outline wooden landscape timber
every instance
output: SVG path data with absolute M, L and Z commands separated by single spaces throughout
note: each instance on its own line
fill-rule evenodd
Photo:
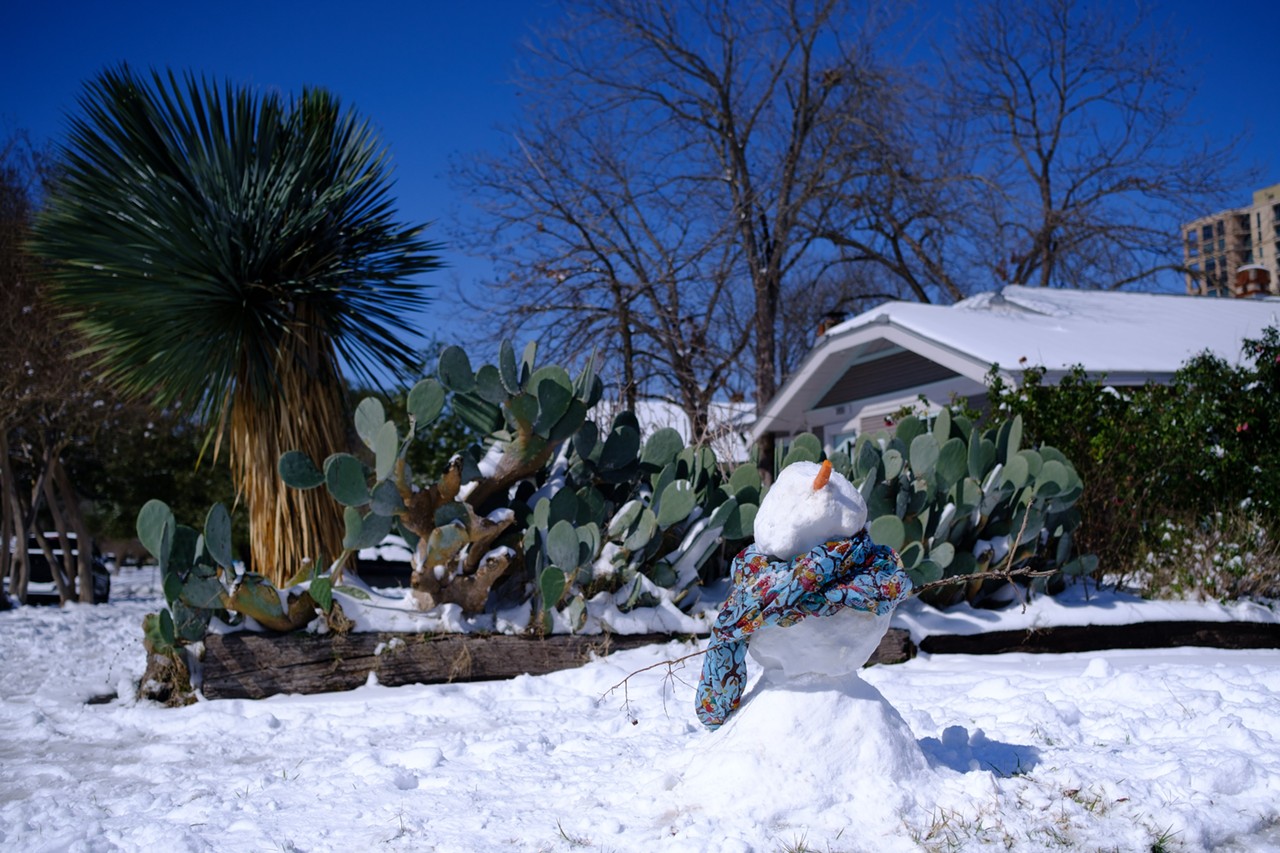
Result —
M 255 699 L 282 693 L 316 693 L 354 689 L 367 683 L 372 674 L 381 685 L 427 684 L 512 678 L 524 674 L 538 675 L 582 665 L 594 657 L 621 650 L 687 638 L 705 646 L 705 639 L 661 634 L 556 635 L 544 638 L 511 635 L 370 633 L 316 635 L 303 633 L 279 634 L 241 632 L 206 635 L 200 665 L 202 693 L 206 699 L 241 698 Z M 914 656 L 915 650 L 906 631 L 891 629 L 869 662 L 900 662 Z
M 255 699 L 283 693 L 309 694 L 353 689 L 369 682 L 370 675 L 385 686 L 507 679 L 524 674 L 538 675 L 582 665 L 594 657 L 651 644 L 689 639 L 704 648 L 707 638 L 664 634 L 556 635 L 544 638 L 511 635 L 366 633 L 316 635 L 304 633 L 278 634 L 240 632 L 206 635 L 200 665 L 201 691 L 206 699 L 241 698 Z M 1280 624 L 1237 622 L 1193 622 L 1179 621 L 1110 626 L 1065 626 L 965 635 L 937 635 L 924 638 L 918 650 L 931 654 L 1057 653 L 1192 646 L 1232 649 L 1280 648 Z M 916 647 L 905 630 L 890 629 L 868 663 L 900 663 L 916 656 Z
M 930 654 L 997 654 L 1014 652 L 1037 653 L 1089 652 L 1111 649 L 1147 649 L 1183 647 L 1210 647 L 1228 649 L 1280 648 L 1280 624 L 1244 622 L 1153 621 L 1124 625 L 1088 626 L 1057 626 L 1031 629 L 989 632 L 970 635 L 935 635 L 927 637 L 920 643 L 920 651 Z

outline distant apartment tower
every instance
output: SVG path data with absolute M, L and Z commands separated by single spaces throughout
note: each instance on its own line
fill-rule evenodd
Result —
M 1185 276 L 1187 291 L 1192 295 L 1245 296 L 1266 293 L 1280 295 L 1280 183 L 1254 192 L 1252 206 L 1224 211 L 1198 219 L 1183 226 L 1184 262 L 1189 271 Z

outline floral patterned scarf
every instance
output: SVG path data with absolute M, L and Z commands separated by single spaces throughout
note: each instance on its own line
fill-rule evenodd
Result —
M 766 625 L 787 627 L 811 616 L 829 616 L 847 607 L 882 615 L 887 614 L 912 591 L 912 584 L 893 548 L 875 545 L 865 529 L 850 538 L 829 541 L 789 561 L 774 561 L 750 545 L 735 557 L 732 568 L 732 589 L 713 627 L 696 696 L 696 713 L 703 724 L 712 729 L 720 727 L 739 705 L 746 682 L 745 658 L 750 634 Z

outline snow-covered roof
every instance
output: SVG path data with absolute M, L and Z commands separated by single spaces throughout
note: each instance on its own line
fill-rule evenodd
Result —
M 795 420 L 796 413 L 811 408 L 860 356 L 865 358 L 870 343 L 879 341 L 919 354 L 961 375 L 981 382 L 992 365 L 997 365 L 1014 381 L 1024 366 L 1044 366 L 1049 382 L 1076 365 L 1119 384 L 1168 379 L 1189 357 L 1207 350 L 1233 363 L 1240 363 L 1242 339 L 1259 336 L 1268 325 L 1280 325 L 1280 298 L 1229 299 L 1167 294 L 1034 288 L 1010 285 L 998 291 L 979 294 L 947 307 L 902 301 L 886 303 L 831 328 L 774 397 L 752 429 L 752 439 Z

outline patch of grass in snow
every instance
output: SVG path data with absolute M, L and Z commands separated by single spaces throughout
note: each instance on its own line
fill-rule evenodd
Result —
M 398 823 L 398 831 L 389 838 L 385 839 L 384 843 L 388 843 L 395 840 L 405 837 L 411 834 L 406 826 L 405 819 L 405 813 L 403 809 L 399 809 L 392 819 Z
M 793 838 L 789 841 L 783 841 L 782 847 L 776 849 L 781 853 L 841 853 L 846 848 L 832 847 L 830 840 L 822 850 L 809 845 L 809 833 L 801 833 L 799 838 Z M 835 841 L 840 841 L 840 836 L 845 834 L 845 830 L 840 830 L 836 835 Z
M 1011 849 L 1016 841 L 1001 820 L 997 806 L 990 812 L 983 808 L 971 816 L 951 808 L 938 808 L 931 813 L 929 825 L 919 828 L 909 828 L 911 840 L 930 853 L 940 853 L 965 849 L 971 846 L 970 842 L 975 841 L 985 845 L 1001 845 L 1006 849 Z
M 821 852 L 809 844 L 807 832 L 802 832 L 800 836 L 782 844 L 779 849 L 780 853 L 840 853 L 842 848 L 833 848 L 829 842 Z M 834 840 L 838 842 L 845 830 L 841 829 L 836 835 Z
M 1014 754 L 1015 764 L 1013 768 L 1007 771 L 990 761 L 984 762 L 989 770 L 998 778 L 1011 778 L 1027 776 L 1030 772 L 1030 767 L 1022 765 L 1020 754 Z
M 1154 839 L 1150 849 L 1151 853 L 1170 853 L 1175 836 L 1179 834 L 1171 826 L 1159 832 Z
M 782 846 L 782 853 L 814 853 L 807 843 L 807 833 Z
M 560 835 L 569 844 L 571 848 L 589 847 L 593 844 L 590 839 L 583 836 L 578 836 L 570 835 L 563 827 L 559 819 L 557 822 L 557 828 Z
M 1057 746 L 1056 740 L 1050 735 L 1037 723 L 1032 728 L 1031 732 L 1032 736 L 1037 738 L 1046 746 L 1052 747 Z
M 969 849 L 1042 850 L 1072 851 L 1081 849 L 1080 832 L 1095 821 L 1118 818 L 1113 812 L 1118 805 L 1128 802 L 1128 797 L 1116 797 L 1099 788 L 1091 787 L 1060 789 L 1046 801 L 1043 783 L 1028 772 L 1019 775 L 1004 797 L 998 794 L 991 802 L 962 808 L 940 807 L 934 809 L 925 823 L 906 826 L 910 839 L 928 853 L 950 853 Z M 1167 853 L 1173 833 L 1152 831 L 1152 849 Z M 1041 813 L 1043 820 L 1006 825 L 1003 817 L 1005 813 L 1023 815 L 1029 812 Z
M 1102 794 L 1093 791 L 1087 789 L 1069 789 L 1063 792 L 1064 798 L 1072 800 L 1083 807 L 1090 814 L 1102 815 L 1109 811 L 1111 803 L 1104 798 Z

